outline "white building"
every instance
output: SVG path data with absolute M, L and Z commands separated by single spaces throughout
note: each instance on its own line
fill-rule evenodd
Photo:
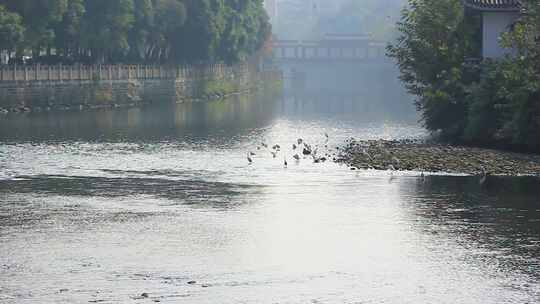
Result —
M 512 54 L 513 50 L 504 48 L 501 45 L 501 35 L 505 32 L 509 31 L 512 25 L 520 16 L 521 4 L 521 0 L 464 0 L 465 7 L 481 14 L 482 18 L 482 30 L 483 34 L 482 43 L 482 56 L 485 58 L 501 58 L 508 54 Z

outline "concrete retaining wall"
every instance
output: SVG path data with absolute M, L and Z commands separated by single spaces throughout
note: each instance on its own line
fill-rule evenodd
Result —
M 174 67 L 136 66 L 63 66 L 45 67 L 41 66 L 23 67 L 10 66 L 0 69 L 0 113 L 60 110 L 92 108 L 132 106 L 143 103 L 176 102 L 202 98 L 207 99 L 223 97 L 218 93 L 214 96 L 203 96 L 205 84 L 209 82 L 225 82 L 239 91 L 245 91 L 252 88 L 269 77 L 268 73 L 261 74 L 243 64 L 234 66 L 215 65 L 207 66 Z

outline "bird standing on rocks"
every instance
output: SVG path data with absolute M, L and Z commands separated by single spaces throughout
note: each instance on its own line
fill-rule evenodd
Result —
M 486 170 L 482 165 L 481 169 L 481 173 L 479 183 L 481 185 L 485 184 L 486 180 L 487 180 L 487 176 L 489 175 L 486 171 Z
M 367 149 L 362 149 L 362 154 L 365 156 L 371 161 L 372 159 L 371 155 L 365 150 Z
M 306 155 L 310 155 L 312 152 L 311 146 L 305 143 L 304 142 L 303 154 Z
M 285 156 L 284 159 L 284 167 L 287 167 L 288 165 L 288 163 Z

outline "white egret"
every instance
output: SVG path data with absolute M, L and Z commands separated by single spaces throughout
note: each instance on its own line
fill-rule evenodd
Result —
M 481 170 L 482 172 L 480 177 L 479 184 L 482 185 L 486 182 L 488 173 L 486 171 L 484 167 L 482 165 Z

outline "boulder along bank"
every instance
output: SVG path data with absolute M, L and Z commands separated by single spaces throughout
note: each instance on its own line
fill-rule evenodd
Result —
M 339 148 L 340 151 L 336 160 L 349 165 L 353 169 L 365 169 L 411 171 L 432 172 L 440 172 L 477 175 L 481 174 L 483 170 L 492 175 L 523 175 L 540 176 L 540 155 L 525 154 L 489 149 L 450 145 L 414 140 L 402 140 L 398 141 L 376 140 L 358 141 L 350 138 L 344 148 Z

